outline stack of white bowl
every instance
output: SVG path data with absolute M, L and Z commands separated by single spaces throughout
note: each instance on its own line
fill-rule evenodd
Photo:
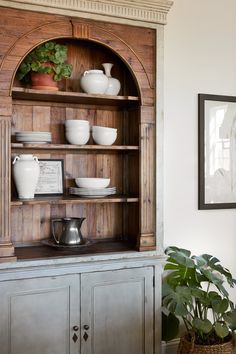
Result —
M 75 181 L 78 188 L 74 187 L 70 187 L 69 191 L 70 193 L 71 194 L 76 195 L 82 197 L 100 198 L 103 197 L 110 195 L 116 194 L 116 187 L 108 187 L 110 182 L 110 178 L 76 178 Z
M 85 120 L 66 120 L 65 123 L 65 135 L 67 140 L 70 144 L 79 145 L 83 145 L 87 143 L 90 137 L 90 128 L 89 121 Z
M 51 143 L 51 133 L 49 132 L 31 131 L 23 131 L 19 132 L 16 132 L 15 134 L 17 143 L 18 142 L 19 142 L 31 144 L 42 144 Z
M 95 143 L 101 145 L 112 145 L 115 141 L 117 137 L 117 129 L 100 126 L 92 126 L 92 136 Z

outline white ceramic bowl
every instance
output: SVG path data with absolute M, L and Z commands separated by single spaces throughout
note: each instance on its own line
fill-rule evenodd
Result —
M 64 123 L 66 128 L 71 127 L 86 126 L 86 127 L 89 126 L 89 121 L 85 120 L 65 120 L 65 122 Z
M 80 126 L 76 127 L 77 126 L 73 127 L 65 127 L 65 131 L 68 132 L 78 132 L 76 131 L 83 132 L 90 132 L 90 130 L 89 126 Z
M 117 132 L 117 129 L 115 128 L 106 127 L 102 126 L 92 126 L 92 130 L 95 131 L 95 130 L 98 131 L 110 131 Z
M 81 130 L 75 130 L 73 131 L 66 131 L 65 134 L 66 139 L 70 144 L 77 145 L 85 145 L 88 141 L 90 137 L 90 133 L 89 130 L 85 131 L 86 130 L 79 131 Z
M 108 178 L 77 178 L 75 179 L 76 185 L 80 188 L 86 188 L 91 189 L 89 188 L 95 189 L 99 189 L 108 187 L 109 183 L 110 183 L 110 179 Z
M 112 145 L 115 141 L 117 137 L 117 129 L 104 127 L 94 126 L 92 128 L 92 136 L 95 143 L 101 145 Z

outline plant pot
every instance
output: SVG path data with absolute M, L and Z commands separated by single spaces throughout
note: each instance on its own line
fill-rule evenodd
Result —
M 229 342 L 227 342 L 222 344 L 212 345 L 197 345 L 193 343 L 195 342 L 190 342 L 186 337 L 182 337 L 179 344 L 177 353 L 180 354 L 234 354 L 236 349 L 234 341 L 233 337 Z
M 53 80 L 53 75 L 45 73 L 31 72 L 31 85 L 32 89 L 42 90 L 46 90 L 55 91 L 59 90 L 57 81 Z

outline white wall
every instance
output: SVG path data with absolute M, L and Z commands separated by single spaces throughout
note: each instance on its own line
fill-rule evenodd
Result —
M 207 93 L 223 95 L 236 95 L 236 0 L 176 0 L 168 16 L 168 23 L 165 29 L 165 106 L 164 161 L 165 165 L 164 172 L 164 242 L 165 246 L 174 245 L 192 250 L 194 254 L 208 253 L 218 257 L 233 273 L 236 279 L 236 210 L 198 210 L 198 116 L 197 93 Z M 231 294 L 236 302 L 236 289 L 232 289 Z

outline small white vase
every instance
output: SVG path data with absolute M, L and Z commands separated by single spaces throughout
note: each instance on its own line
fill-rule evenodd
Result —
M 104 67 L 105 73 L 108 78 L 108 87 L 106 91 L 105 90 L 105 94 L 110 95 L 118 95 L 119 92 L 121 87 L 120 81 L 118 79 L 111 77 L 111 70 L 113 66 L 113 64 L 111 63 L 103 63 L 102 66 Z
M 84 92 L 85 92 L 89 94 L 104 94 L 107 89 L 108 85 L 108 79 L 106 75 L 104 74 L 102 70 L 90 70 L 84 72 L 80 80 L 80 85 Z
M 40 170 L 38 159 L 34 156 L 30 154 L 21 154 L 23 155 L 16 156 L 13 162 L 13 176 L 16 187 L 18 194 L 19 199 L 33 199 L 37 184 L 39 176 Z

